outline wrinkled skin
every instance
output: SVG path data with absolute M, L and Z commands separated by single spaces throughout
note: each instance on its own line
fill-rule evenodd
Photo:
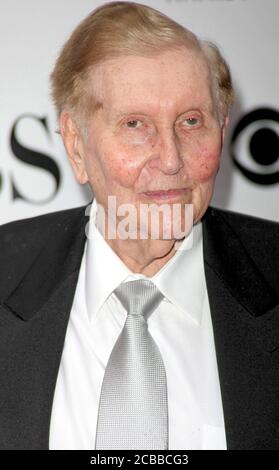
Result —
M 203 57 L 195 51 L 190 51 L 184 48 L 179 50 L 169 50 L 152 57 L 126 56 L 109 60 L 99 65 L 92 76 L 92 82 L 97 85 L 97 99 L 101 104 L 88 121 L 86 136 L 80 131 L 69 114 L 62 113 L 60 122 L 63 139 L 77 180 L 82 184 L 89 182 L 99 203 L 106 209 L 109 195 L 116 196 L 118 206 L 124 203 L 132 203 L 138 211 L 141 203 L 172 204 L 193 204 L 194 224 L 200 219 L 209 205 L 213 192 L 215 179 L 220 163 L 220 158 L 227 118 L 224 125 L 220 124 L 208 67 Z M 130 268 L 150 275 L 158 270 L 173 254 L 175 239 L 170 240 L 142 240 L 124 241 L 116 240 L 108 242 Z

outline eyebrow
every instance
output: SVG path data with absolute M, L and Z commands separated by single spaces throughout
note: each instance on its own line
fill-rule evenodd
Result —
M 109 121 L 119 120 L 119 119 L 127 117 L 131 115 L 150 116 L 146 113 L 144 113 L 137 110 L 132 110 L 128 112 L 120 111 L 121 112 L 116 112 L 114 113 L 112 109 L 109 109 L 107 113 L 105 113 Z
M 187 109 L 178 114 L 177 117 L 178 118 L 189 112 L 193 111 L 194 112 L 202 112 L 213 113 L 214 109 L 214 106 L 210 106 L 206 105 L 208 106 L 195 107 Z M 128 112 L 121 111 L 114 114 L 113 113 L 113 117 L 117 119 L 120 118 L 131 115 L 140 115 L 149 117 L 151 115 L 147 113 L 139 110 L 132 110 Z
M 146 110 L 145 111 L 141 108 L 133 108 L 125 110 L 124 109 L 120 110 L 120 111 L 112 107 L 107 109 L 105 113 L 110 122 L 112 120 L 117 120 L 132 115 L 138 115 L 153 118 L 152 114 Z M 206 114 L 213 115 L 214 113 L 214 103 L 212 102 L 210 103 L 200 103 L 200 106 L 194 106 L 190 108 L 184 110 L 175 117 L 178 118 L 191 111 L 201 112 Z M 133 104 L 127 104 L 127 106 L 133 106 Z
M 137 110 L 133 110 L 126 112 L 122 111 L 115 114 L 115 117 L 120 118 L 118 117 L 123 117 L 128 116 L 132 114 L 144 115 L 148 115 L 147 114 L 141 111 Z

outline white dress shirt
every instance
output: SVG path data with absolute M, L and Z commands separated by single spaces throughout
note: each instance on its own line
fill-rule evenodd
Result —
M 158 273 L 150 278 L 164 295 L 164 299 L 148 319 L 149 331 L 159 348 L 165 365 L 168 389 L 169 435 L 169 449 L 201 450 L 206 449 L 226 449 L 226 442 L 222 404 L 211 318 L 204 273 L 202 242 L 202 226 L 198 222 L 194 227 L 191 235 L 186 238 L 178 251 Z M 90 224 L 90 232 L 86 243 L 73 304 L 66 333 L 65 341 L 55 391 L 50 425 L 49 448 L 54 450 L 65 449 L 83 450 L 94 449 L 99 400 L 105 368 L 114 345 L 124 325 L 127 313 L 112 292 L 120 283 L 146 277 L 131 272 L 124 264 L 103 238 L 94 224 Z M 95 214 L 96 204 L 92 203 L 91 216 Z M 190 248 L 192 235 L 194 245 Z

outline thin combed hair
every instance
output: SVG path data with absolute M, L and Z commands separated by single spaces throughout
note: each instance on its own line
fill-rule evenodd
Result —
M 94 10 L 77 26 L 61 50 L 51 75 L 52 97 L 59 116 L 64 109 L 76 115 L 89 116 L 92 111 L 98 104 L 94 98 L 94 82 L 88 86 L 94 68 L 106 60 L 127 55 L 135 55 L 150 56 L 158 54 L 165 50 L 186 48 L 197 51 L 203 55 L 208 64 L 216 97 L 218 111 L 222 119 L 226 116 L 233 99 L 233 91 L 230 71 L 228 66 L 217 46 L 210 42 L 201 40 L 191 31 L 153 8 L 140 4 L 122 1 L 108 3 Z

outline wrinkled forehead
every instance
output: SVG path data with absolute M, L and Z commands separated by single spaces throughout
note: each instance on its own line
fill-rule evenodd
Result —
M 99 64 L 92 72 L 90 83 L 95 97 L 103 107 L 110 106 L 122 107 L 126 105 L 135 106 L 139 103 L 150 103 L 163 102 L 167 103 L 192 102 L 200 102 L 209 106 L 213 104 L 213 90 L 210 71 L 207 63 L 201 52 L 182 48 L 178 50 L 165 51 L 151 56 L 122 56 L 107 60 Z

